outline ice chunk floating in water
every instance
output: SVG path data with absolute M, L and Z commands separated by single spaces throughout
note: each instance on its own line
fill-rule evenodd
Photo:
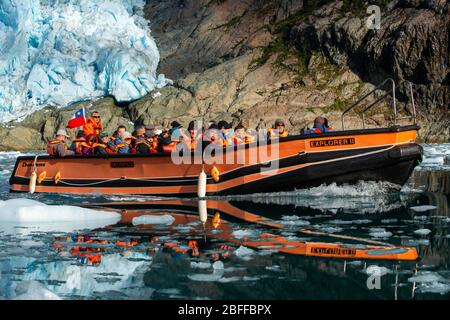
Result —
M 169 215 L 145 215 L 137 217 L 136 217 L 132 219 L 132 224 L 135 225 L 143 225 L 147 224 L 158 225 L 171 225 L 175 220 L 175 218 Z
M 12 199 L 5 201 L 0 201 L 0 231 L 7 233 L 28 233 L 28 231 L 38 231 L 47 232 L 51 231 L 68 232 L 84 229 L 94 229 L 117 223 L 120 219 L 121 215 L 115 212 L 99 211 L 71 206 L 67 206 L 63 205 L 59 206 L 47 205 L 37 201 L 28 199 Z
M 46 105 L 65 106 L 76 101 L 85 100 L 111 94 L 119 101 L 128 101 L 139 98 L 156 88 L 164 86 L 167 81 L 163 75 L 157 76 L 156 71 L 159 60 L 159 53 L 143 15 L 144 0 L 66 0 L 62 1 L 54 0 L 2 0 L 0 7 L 0 102 L 0 122 L 9 121 L 26 115 Z

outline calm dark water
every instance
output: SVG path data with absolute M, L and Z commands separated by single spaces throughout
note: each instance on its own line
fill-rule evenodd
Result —
M 403 188 L 401 192 L 389 192 L 386 184 L 366 182 L 353 186 L 326 186 L 288 193 L 222 198 L 217 201 L 210 200 L 209 219 L 220 209 L 221 228 L 203 231 L 194 202 L 180 206 L 172 206 L 144 203 L 154 199 L 146 197 L 42 195 L 9 194 L 7 181 L 18 153 L 0 153 L 0 215 L 11 209 L 6 200 L 14 198 L 26 198 L 50 205 L 72 205 L 113 202 L 123 205 L 124 202 L 137 202 L 140 206 L 130 207 L 124 216 L 131 215 L 130 219 L 111 224 L 79 226 L 68 223 L 58 225 L 0 222 L 0 299 L 31 298 L 93 299 L 435 299 L 450 299 L 450 248 L 449 244 L 450 202 L 447 194 L 425 192 L 411 185 Z M 346 260 L 335 258 L 325 258 L 279 253 L 275 248 L 243 246 L 241 241 L 261 239 L 264 233 L 279 235 L 289 240 L 335 243 L 347 243 L 348 241 L 327 236 L 308 235 L 297 232 L 299 228 L 318 230 L 334 235 L 347 235 L 417 248 L 421 259 L 414 261 Z M 230 205 L 274 220 L 284 225 L 281 230 L 233 219 L 225 213 Z M 449 145 L 426 146 L 426 158 L 421 170 L 446 170 L 440 159 L 450 152 Z M 379 289 L 368 289 L 367 281 L 374 267 L 381 271 Z M 133 223 L 132 216 L 149 215 L 160 218 L 152 224 Z M 227 227 L 226 236 L 218 229 Z M 29 206 L 24 213 L 38 209 Z

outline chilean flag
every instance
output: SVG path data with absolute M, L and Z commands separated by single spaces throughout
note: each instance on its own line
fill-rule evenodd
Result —
M 74 114 L 74 115 L 71 120 L 69 120 L 67 127 L 70 128 L 74 128 L 83 126 L 86 122 L 85 112 L 84 108 L 80 109 Z

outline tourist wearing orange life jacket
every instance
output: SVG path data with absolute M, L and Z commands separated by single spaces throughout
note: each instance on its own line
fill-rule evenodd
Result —
M 238 124 L 235 128 L 235 133 L 234 131 L 233 139 L 234 145 L 239 145 L 253 143 L 255 140 L 254 136 L 248 133 L 244 126 L 242 124 Z
M 179 122 L 175 121 L 174 120 L 171 124 L 172 128 L 167 132 L 163 132 L 162 137 L 161 139 L 163 152 L 167 152 L 168 153 L 176 151 L 177 145 L 177 144 L 183 140 L 182 126 Z
M 188 148 L 188 149 L 193 150 L 197 147 L 198 143 L 202 141 L 202 136 L 201 131 L 199 132 L 200 129 L 197 121 L 191 121 L 188 126 L 188 131 L 186 135 L 184 137 L 184 142 Z
M 219 136 L 219 137 L 221 140 L 224 147 L 229 146 L 234 146 L 234 140 L 233 142 L 232 132 L 229 130 L 231 129 L 231 125 L 227 122 L 223 120 L 222 120 L 218 122 Z
M 206 131 L 204 135 L 204 140 L 205 146 L 208 145 L 214 145 L 214 148 L 222 148 L 224 144 L 223 144 L 222 140 L 219 135 L 219 128 L 217 124 L 216 123 L 212 123 Z
M 47 151 L 49 155 L 54 156 L 58 156 L 63 157 L 69 155 L 74 155 L 74 152 L 68 149 L 65 143 L 65 139 L 69 137 L 64 129 L 59 129 L 56 134 L 56 136 L 52 139 L 48 140 L 47 145 Z
M 135 129 L 132 134 L 132 140 L 130 146 L 130 153 L 137 153 L 136 144 L 139 141 L 145 141 L 145 139 L 146 139 L 144 135 L 146 131 L 145 126 L 143 125 L 139 125 L 135 127 Z
M 77 132 L 76 139 L 73 140 L 71 145 L 69 149 L 75 152 L 75 154 L 82 155 L 82 147 L 87 144 L 86 140 L 86 136 L 83 130 L 80 130 Z
M 126 154 L 130 153 L 130 149 L 132 138 L 132 137 L 131 133 L 125 131 L 121 133 L 120 137 L 117 137 L 114 141 L 114 145 L 116 149 L 118 154 Z
M 103 125 L 102 125 L 99 113 L 96 111 L 94 111 L 91 116 L 92 117 L 88 118 L 87 123 L 83 126 L 83 130 L 84 130 L 86 136 L 93 135 L 98 136 L 103 130 Z
M 157 144 L 156 140 L 155 135 L 154 133 L 150 131 L 146 131 L 144 135 L 145 139 L 139 139 L 136 143 L 136 152 L 139 154 L 149 154 L 157 152 Z
M 289 134 L 287 130 L 285 128 L 285 124 L 283 120 L 281 119 L 276 119 L 276 120 L 273 127 L 268 129 L 268 139 L 278 138 L 283 137 L 287 137 Z
M 109 136 L 107 132 L 101 132 L 98 137 L 99 137 L 99 141 L 93 144 L 93 148 L 95 156 L 96 155 L 106 155 L 115 154 L 116 152 L 111 147 L 110 140 Z

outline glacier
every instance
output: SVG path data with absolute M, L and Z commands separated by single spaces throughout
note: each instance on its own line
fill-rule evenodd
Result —
M 112 94 L 118 102 L 130 101 L 140 98 L 155 89 L 160 88 L 171 82 L 156 71 L 160 57 L 156 43 L 151 34 L 148 22 L 143 16 L 144 0 L 0 0 L 0 122 L 20 119 L 27 115 L 48 105 L 63 107 L 75 102 L 94 99 Z

